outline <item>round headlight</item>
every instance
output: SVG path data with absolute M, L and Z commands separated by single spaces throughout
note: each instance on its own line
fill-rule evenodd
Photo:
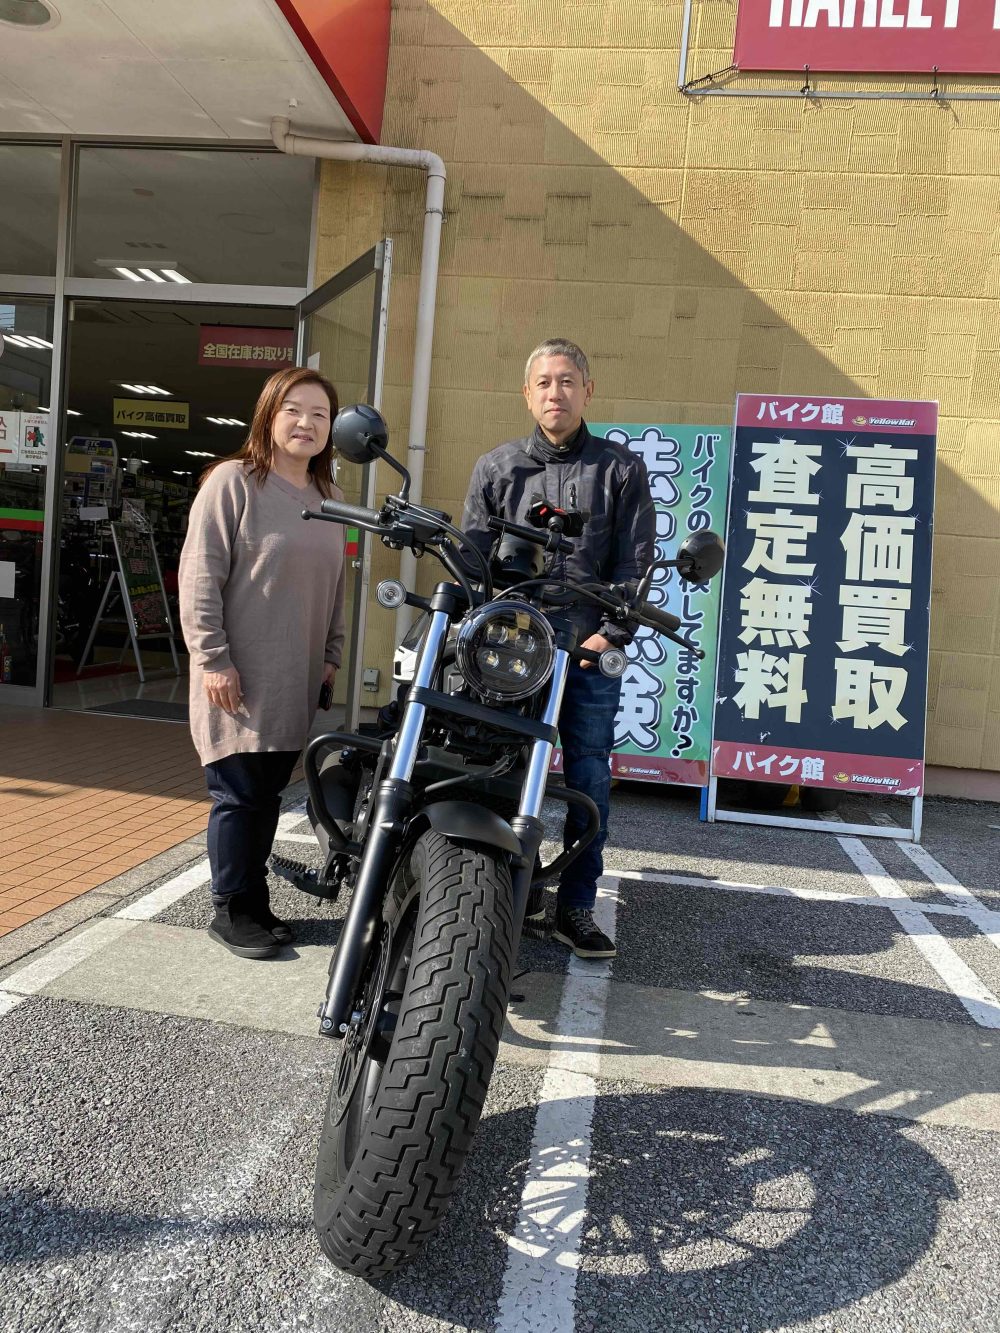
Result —
M 459 625 L 456 643 L 456 664 L 463 677 L 473 691 L 485 699 L 500 702 L 514 701 L 531 695 L 548 680 L 554 664 L 554 636 L 548 621 L 541 613 L 527 604 L 511 600 L 492 602 L 467 614 Z

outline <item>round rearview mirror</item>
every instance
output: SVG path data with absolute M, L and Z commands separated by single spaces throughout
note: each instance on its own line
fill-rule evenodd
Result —
M 689 582 L 702 583 L 715 576 L 722 568 L 725 551 L 724 541 L 716 534 L 708 529 L 690 534 L 684 541 L 677 552 L 676 565 L 681 578 Z
M 358 404 L 342 408 L 337 414 L 332 425 L 332 437 L 333 443 L 340 456 L 355 464 L 363 464 L 371 462 L 388 448 L 388 433 L 385 421 L 377 410 L 367 404 Z

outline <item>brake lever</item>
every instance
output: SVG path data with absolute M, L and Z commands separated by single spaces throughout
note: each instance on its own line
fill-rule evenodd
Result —
M 704 660 L 706 654 L 705 650 L 701 648 L 686 637 L 671 631 L 658 631 L 685 648 L 700 660 Z

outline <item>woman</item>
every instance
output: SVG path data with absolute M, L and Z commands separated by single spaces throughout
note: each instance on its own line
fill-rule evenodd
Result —
M 236 454 L 207 468 L 191 510 L 179 570 L 180 619 L 190 655 L 190 725 L 212 800 L 207 836 L 215 914 L 208 933 L 232 952 L 244 958 L 267 958 L 292 939 L 292 931 L 270 911 L 266 867 L 277 826 L 280 800 L 308 734 L 323 686 L 333 685 L 344 642 L 344 530 L 340 525 L 302 521 L 302 508 L 318 508 L 323 498 L 343 498 L 331 479 L 331 425 L 339 406 L 334 386 L 314 370 L 290 368 L 269 378 L 257 402 L 247 442 Z

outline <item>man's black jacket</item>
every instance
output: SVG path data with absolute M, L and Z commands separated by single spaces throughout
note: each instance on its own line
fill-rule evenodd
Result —
M 590 512 L 582 536 L 574 539 L 574 554 L 558 556 L 551 576 L 573 582 L 615 582 L 640 578 L 655 555 L 655 514 L 644 461 L 626 447 L 591 435 L 584 422 L 575 436 L 562 449 L 551 444 L 538 427 L 533 435 L 502 444 L 479 459 L 472 473 L 461 526 L 470 540 L 487 557 L 495 538 L 486 525 L 492 515 L 525 524 L 528 510 L 538 498 L 560 507 Z M 598 631 L 620 647 L 629 641 L 622 627 L 606 623 L 599 608 L 580 603 L 572 610 L 583 639 Z

